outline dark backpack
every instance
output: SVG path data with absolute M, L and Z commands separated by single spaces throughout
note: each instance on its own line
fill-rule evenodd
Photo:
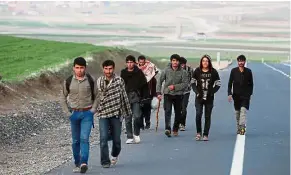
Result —
M 93 102 L 95 98 L 94 91 L 94 81 L 90 74 L 86 74 L 87 78 L 88 76 L 89 85 L 90 83 L 91 93 L 91 98 Z M 71 76 L 66 79 L 66 89 L 69 94 L 70 92 L 70 87 L 69 89 L 73 76 L 72 74 Z

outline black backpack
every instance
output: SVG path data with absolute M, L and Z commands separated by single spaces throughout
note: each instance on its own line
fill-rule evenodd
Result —
M 89 85 L 90 83 L 91 93 L 91 98 L 93 102 L 95 98 L 94 91 L 94 81 L 90 74 L 87 73 L 86 76 L 88 77 Z M 71 76 L 66 79 L 66 89 L 69 94 L 70 92 L 70 87 L 69 89 L 73 76 L 72 74 Z

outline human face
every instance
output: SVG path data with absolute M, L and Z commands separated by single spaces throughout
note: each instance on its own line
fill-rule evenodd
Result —
M 141 59 L 138 61 L 139 66 L 144 66 L 145 64 L 145 60 Z
M 171 62 L 171 64 L 173 68 L 177 68 L 179 64 L 179 61 L 176 59 L 172 59 Z
M 85 74 L 86 67 L 84 66 L 80 66 L 82 65 L 75 64 L 73 68 L 73 70 L 76 76 L 79 77 L 83 77 Z
M 240 67 L 244 67 L 245 65 L 245 61 L 241 60 L 238 60 L 238 66 Z
M 114 68 L 111 64 L 110 66 L 107 66 L 103 67 L 103 72 L 106 77 L 107 78 L 111 78 L 114 72 Z
M 128 70 L 133 70 L 135 65 L 135 62 L 131 61 L 127 61 L 126 63 Z
M 209 61 L 205 56 L 202 60 L 202 68 L 209 68 Z

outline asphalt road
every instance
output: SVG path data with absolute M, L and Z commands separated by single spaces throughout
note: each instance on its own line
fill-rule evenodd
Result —
M 188 107 L 188 111 L 186 131 L 180 132 L 178 137 L 167 138 L 164 134 L 164 112 L 162 107 L 160 111 L 160 124 L 157 134 L 154 130 L 155 120 L 155 112 L 152 116 L 152 129 L 141 132 L 142 143 L 134 145 L 125 145 L 125 134 L 122 134 L 122 149 L 118 163 L 113 167 L 106 169 L 102 168 L 100 164 L 100 158 L 99 147 L 93 147 L 90 152 L 89 169 L 86 174 L 123 175 L 172 175 L 183 174 L 188 175 L 192 174 L 207 175 L 229 175 L 232 164 L 236 137 L 236 124 L 234 114 L 233 104 L 228 103 L 227 98 L 227 83 L 231 67 L 227 69 L 219 72 L 222 82 L 222 86 L 215 98 L 215 107 L 213 108 L 212 123 L 209 138 L 210 142 L 195 141 L 194 137 L 196 132 L 195 121 L 194 93 L 191 92 L 190 101 Z M 243 175 L 272 175 L 276 174 L 285 175 L 290 175 L 290 150 L 290 79 L 260 63 L 251 63 L 247 65 L 253 70 L 255 87 L 253 96 L 251 102 L 250 110 L 247 114 L 247 129 L 244 156 L 243 171 Z M 47 174 L 63 174 L 68 175 L 72 174 L 73 163 L 70 162 L 55 169 Z

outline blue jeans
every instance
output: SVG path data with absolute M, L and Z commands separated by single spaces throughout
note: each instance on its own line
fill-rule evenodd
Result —
M 109 137 L 109 135 L 111 132 L 113 144 L 112 145 L 112 150 L 111 155 L 114 157 L 118 157 L 119 154 L 121 150 L 121 132 L 122 122 L 121 122 L 119 117 L 113 117 L 109 118 L 100 118 L 99 121 L 100 144 L 101 166 L 102 165 L 110 164 L 109 153 L 108 143 L 110 135 Z M 111 131 L 109 134 L 109 127 L 109 125 Z
M 141 110 L 141 108 L 140 103 L 132 103 L 131 105 L 131 109 L 133 113 L 133 116 L 127 117 L 125 118 L 126 126 L 127 137 L 128 139 L 132 139 L 133 137 L 133 127 L 134 129 L 134 135 L 139 136 L 140 134 L 140 129 L 142 125 Z M 132 126 L 132 120 L 134 120 L 134 124 Z
M 80 112 L 74 111 L 70 118 L 71 124 L 72 142 L 73 158 L 74 156 L 75 165 L 78 166 L 83 163 L 84 163 L 88 164 L 89 150 L 89 137 L 90 135 L 93 122 L 93 114 L 92 112 L 88 110 L 89 111 Z

